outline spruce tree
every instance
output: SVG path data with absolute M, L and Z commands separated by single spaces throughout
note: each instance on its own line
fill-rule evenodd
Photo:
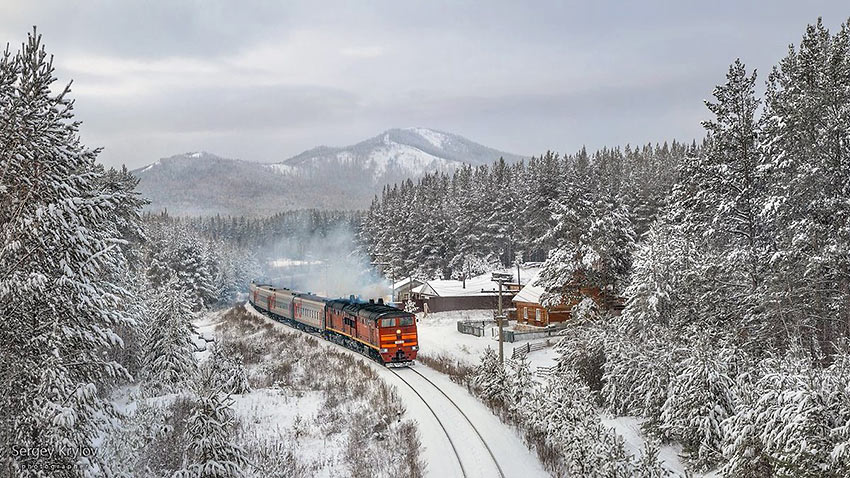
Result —
M 113 330 L 128 319 L 121 303 L 130 299 L 115 281 L 127 267 L 122 233 L 138 228 L 136 205 L 124 203 L 130 188 L 104 187 L 109 181 L 95 161 L 99 150 L 86 148 L 79 139 L 79 122 L 74 121 L 70 85 L 55 90 L 54 66 L 34 29 L 17 54 L 6 51 L 0 58 L 0 222 L 4 225 L 0 234 L 0 338 L 0 384 L 4 391 L 0 400 L 0 435 L 2 442 L 2 466 L 16 476 L 80 476 L 91 466 L 97 466 L 98 457 L 82 457 L 78 452 L 91 446 L 113 410 L 100 393 L 105 380 L 126 376 L 124 369 L 103 353 L 122 342 Z M 19 449 L 47 449 L 58 451 L 50 458 L 10 454 L 12 444 Z
M 175 386 L 191 378 L 197 369 L 197 363 L 193 353 L 194 347 L 190 335 L 193 331 L 192 321 L 196 315 L 192 308 L 192 296 L 188 291 L 181 289 L 182 285 L 175 275 L 157 291 L 148 307 L 149 316 L 147 320 L 145 346 L 145 355 L 143 363 L 142 374 L 145 381 L 145 389 L 154 394 L 167 393 L 175 390 Z

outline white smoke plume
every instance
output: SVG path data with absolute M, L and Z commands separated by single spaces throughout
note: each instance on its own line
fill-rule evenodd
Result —
M 390 283 L 379 275 L 366 256 L 357 251 L 354 232 L 345 223 L 332 228 L 327 232 L 303 233 L 293 237 L 284 238 L 271 248 L 265 264 L 266 281 L 278 286 L 331 298 L 357 296 L 364 300 L 382 298 L 387 298 L 391 294 Z

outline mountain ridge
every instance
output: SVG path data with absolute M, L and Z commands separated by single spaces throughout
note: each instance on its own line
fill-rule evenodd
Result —
M 522 160 L 523 156 L 496 150 L 454 134 L 428 128 L 393 128 L 355 144 L 342 147 L 318 146 L 281 161 L 266 163 L 227 158 L 204 151 L 189 152 L 164 158 L 132 171 L 140 180 L 139 191 L 150 200 L 148 211 L 166 210 L 177 215 L 266 215 L 285 210 L 306 208 L 337 209 L 365 208 L 384 185 L 420 177 L 427 173 L 442 172 L 449 173 L 466 164 L 477 166 L 491 163 L 501 157 L 510 162 Z

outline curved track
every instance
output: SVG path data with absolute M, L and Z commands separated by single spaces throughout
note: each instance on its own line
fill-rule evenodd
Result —
M 415 393 L 423 402 L 435 418 L 445 434 L 454 453 L 462 472 L 463 477 L 466 478 L 467 474 L 455 444 L 450 435 L 445 425 L 442 421 L 439 416 L 424 397 L 420 393 L 417 389 L 406 380 L 396 371 L 392 369 L 387 369 L 390 370 Z
M 480 462 L 480 454 L 472 453 L 466 448 L 458 450 L 448 430 L 429 401 L 424 398 L 419 389 L 401 375 L 408 375 L 408 371 L 400 374 L 399 370 L 409 371 L 422 379 L 429 389 L 432 389 L 457 411 L 483 446 L 495 466 L 495 470 L 501 478 L 505 478 L 505 475 L 493 452 L 478 430 L 462 409 L 437 385 L 412 367 L 400 369 L 388 369 L 414 391 L 417 396 L 422 400 L 437 420 L 446 435 L 459 462 L 464 477 L 468 477 L 467 470 L 475 477 L 479 473 L 486 473 L 481 476 L 495 476 L 487 473 L 482 467 L 487 465 Z M 474 459 L 473 466 L 463 466 L 464 459 Z M 454 433 L 469 435 L 467 431 L 459 431 L 455 422 Z M 467 441 L 459 441 L 471 449 L 471 444 Z M 446 410 L 442 410 L 445 418 Z

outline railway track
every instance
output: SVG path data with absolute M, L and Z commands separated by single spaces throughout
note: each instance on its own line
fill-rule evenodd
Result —
M 438 386 L 435 383 L 412 367 L 408 367 L 402 369 L 389 369 L 421 399 L 434 416 L 448 439 L 451 446 L 460 465 L 462 473 L 465 478 L 476 472 L 483 472 L 478 467 L 472 468 L 464 465 L 464 459 L 461 457 L 463 449 L 459 452 L 457 446 L 444 422 L 429 402 L 411 382 L 401 375 L 408 375 L 408 371 L 414 374 L 420 378 L 448 402 L 463 418 L 485 449 L 495 467 L 499 477 L 505 478 L 505 475 L 500 465 L 493 452 L 478 430 L 463 410 Z M 405 371 L 400 373 L 401 370 Z
M 422 402 L 433 417 L 446 437 L 458 464 L 463 478 L 474 478 L 478 476 L 505 478 L 505 475 L 493 452 L 478 430 L 463 410 L 443 390 L 427 377 L 412 367 L 384 367 L 379 368 L 389 371 L 408 387 Z M 305 334 L 319 338 L 323 338 L 321 334 L 296 327 L 277 319 L 262 311 L 254 309 L 255 312 L 281 324 Z M 374 358 L 333 341 L 328 341 L 329 345 L 339 347 L 351 353 L 374 360 Z M 411 383 L 409 374 L 415 375 L 420 383 L 418 387 Z M 484 448 L 476 451 L 470 445 L 478 440 Z M 456 423 L 467 423 L 468 429 L 459 428 Z M 422 394 L 431 395 L 431 401 Z M 482 464 L 481 455 L 487 455 Z M 440 409 L 439 402 L 443 402 L 443 409 Z M 408 378 L 401 376 L 408 374 Z

